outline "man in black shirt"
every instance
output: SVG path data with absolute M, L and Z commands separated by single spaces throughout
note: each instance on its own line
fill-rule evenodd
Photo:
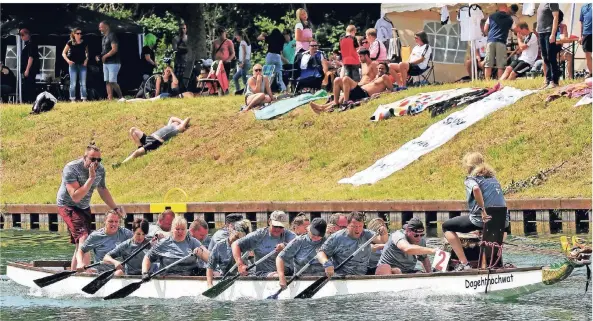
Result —
M 117 78 L 121 65 L 119 55 L 119 43 L 115 33 L 110 31 L 110 26 L 105 20 L 99 23 L 99 29 L 103 35 L 102 42 L 102 48 L 101 55 L 96 57 L 97 62 L 101 61 L 103 64 L 104 81 L 106 82 L 107 96 L 110 101 L 113 97 L 113 90 L 121 98 L 123 98 L 120 87 L 117 82 Z
M 24 42 L 24 46 L 21 52 L 21 71 L 23 74 L 22 100 L 26 103 L 30 103 L 35 101 L 35 78 L 40 69 L 40 64 L 38 48 L 37 44 L 31 40 L 31 36 L 30 31 L 26 28 L 22 28 L 19 33 Z

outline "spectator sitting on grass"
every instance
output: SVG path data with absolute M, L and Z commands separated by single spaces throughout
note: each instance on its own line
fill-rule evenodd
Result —
M 122 162 L 112 164 L 113 168 L 117 168 L 122 164 L 147 153 L 148 151 L 155 150 L 165 142 L 178 134 L 183 132 L 187 129 L 190 119 L 189 117 L 183 120 L 173 116 L 169 120 L 167 125 L 159 129 L 153 133 L 147 136 L 146 134 L 136 127 L 132 127 L 129 131 L 130 137 L 137 147 L 137 149 L 133 152 Z
M 253 68 L 253 76 L 248 79 L 247 86 L 245 92 L 245 105 L 241 109 L 242 112 L 245 112 L 249 110 L 260 106 L 266 103 L 269 103 L 275 99 L 271 90 L 270 80 L 265 76 L 263 76 L 262 72 L 263 68 L 261 64 L 256 64 Z

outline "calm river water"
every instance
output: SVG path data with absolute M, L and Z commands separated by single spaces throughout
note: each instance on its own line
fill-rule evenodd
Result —
M 419 291 L 401 294 L 373 294 L 362 296 L 349 296 L 311 300 L 221 302 L 189 298 L 164 300 L 128 298 L 124 300 L 106 302 L 102 300 L 74 296 L 70 297 L 51 298 L 35 296 L 28 288 L 20 286 L 3 276 L 0 282 L 0 320 L 7 320 L 226 320 L 374 320 L 570 320 L 591 320 L 592 310 L 591 288 L 585 296 L 585 269 L 579 269 L 568 279 L 537 292 L 514 299 L 503 300 L 484 297 L 438 296 Z M 72 252 L 67 236 L 50 233 L 12 230 L 0 232 L 0 274 L 5 275 L 6 261 L 42 259 L 69 259 Z M 524 251 L 508 246 L 505 250 L 505 262 L 511 262 L 518 266 L 543 265 L 558 261 L 557 257 Z M 543 248 L 556 249 L 558 236 L 545 240 L 538 240 L 522 238 L 510 238 L 515 243 L 535 244 Z M 439 240 L 433 239 L 430 243 L 436 244 Z

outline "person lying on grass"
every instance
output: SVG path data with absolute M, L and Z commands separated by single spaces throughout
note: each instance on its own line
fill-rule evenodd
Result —
M 385 91 L 391 91 L 394 83 L 388 74 L 388 67 L 386 63 L 382 62 L 377 65 L 378 73 L 376 78 L 369 83 L 362 86 L 358 84 L 348 76 L 344 77 L 341 82 L 334 82 L 333 94 L 334 100 L 326 104 L 316 104 L 315 102 L 309 103 L 314 112 L 318 114 L 325 111 L 329 111 L 340 104 L 350 104 L 351 101 L 355 102 L 367 98 Z M 341 92 L 343 92 L 343 96 L 339 97 Z
M 245 105 L 241 109 L 242 112 L 245 112 L 251 109 L 261 106 L 265 103 L 269 103 L 275 100 L 271 88 L 270 81 L 267 77 L 262 74 L 263 68 L 261 64 L 256 64 L 253 68 L 253 76 L 249 78 L 247 84 L 245 92 Z
M 187 129 L 190 119 L 189 117 L 183 120 L 173 116 L 169 120 L 166 126 L 159 129 L 148 136 L 138 128 L 132 127 L 129 131 L 130 139 L 139 147 L 133 152 L 122 162 L 113 164 L 113 168 L 117 168 L 123 163 L 130 161 L 130 160 L 141 156 L 152 150 L 155 150 L 165 142 L 178 134 L 183 132 Z

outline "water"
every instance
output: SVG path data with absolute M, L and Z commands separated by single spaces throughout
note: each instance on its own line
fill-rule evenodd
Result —
M 360 296 L 347 296 L 309 300 L 221 302 L 195 298 L 188 298 L 165 300 L 130 298 L 122 300 L 106 301 L 96 298 L 86 298 L 77 296 L 54 298 L 41 297 L 38 293 L 4 278 L 0 283 L 0 320 L 143 320 L 284 320 L 417 320 L 591 320 L 592 306 L 591 290 L 585 295 L 585 269 L 578 269 L 566 280 L 534 293 L 523 295 L 518 298 L 501 300 L 492 297 L 442 296 L 420 291 L 406 293 L 386 294 L 377 293 Z M 0 273 L 5 274 L 7 260 L 69 259 L 73 250 L 66 235 L 51 233 L 12 230 L 0 232 Z M 543 265 L 558 261 L 557 257 L 524 251 L 508 246 L 505 250 L 505 262 L 512 262 L 518 266 Z M 554 239 L 538 240 L 520 238 L 510 239 L 515 243 L 525 243 L 545 248 L 557 248 L 557 235 Z M 434 244 L 439 240 L 429 240 Z

